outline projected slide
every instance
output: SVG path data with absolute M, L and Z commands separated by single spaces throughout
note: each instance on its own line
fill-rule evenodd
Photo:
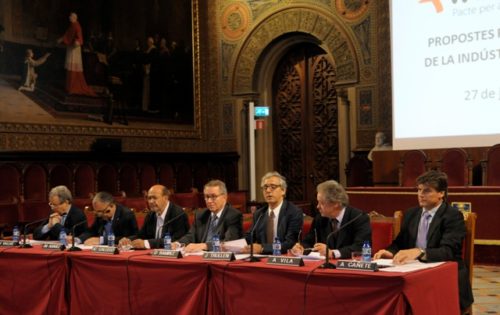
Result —
M 410 149 L 489 146 L 500 142 L 500 0 L 391 0 L 391 17 L 393 108 L 393 149 Z

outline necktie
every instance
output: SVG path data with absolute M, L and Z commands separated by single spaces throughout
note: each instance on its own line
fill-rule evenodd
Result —
M 61 220 L 61 224 L 64 228 L 65 221 L 66 223 L 67 213 L 66 213 L 62 215 Z
M 331 236 L 332 238 L 332 242 L 331 240 L 332 246 L 332 248 L 335 248 L 336 246 L 337 233 L 336 233 L 338 230 L 338 225 L 339 221 L 335 218 L 333 218 L 332 220 L 331 218 L 331 223 L 332 233 L 335 233 Z
M 211 241 L 213 237 L 215 234 L 218 221 L 218 219 L 216 215 L 212 214 L 211 217 L 210 221 L 209 230 L 207 236 L 206 241 Z
M 416 247 L 423 249 L 427 248 L 427 237 L 431 215 L 429 213 L 425 213 L 422 217 L 419 224 L 417 239 L 416 243 Z
M 268 244 L 272 244 L 274 240 L 274 219 L 275 217 L 274 212 L 275 211 L 271 210 L 268 217 L 267 224 L 266 235 Z

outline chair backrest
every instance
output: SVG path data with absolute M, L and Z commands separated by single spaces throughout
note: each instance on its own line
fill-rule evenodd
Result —
M 481 161 L 483 186 L 500 186 L 500 144 L 496 144 L 490 148 L 487 152 L 486 159 Z
M 475 230 L 476 226 L 477 214 L 473 212 L 462 212 L 464 218 L 466 229 L 466 236 L 463 243 L 463 250 L 462 254 L 463 256 L 464 262 L 468 268 L 470 281 L 472 285 L 473 276 L 474 254 L 474 250 Z
M 369 214 L 370 219 L 370 223 L 372 231 L 372 253 L 376 253 L 378 251 L 387 247 L 391 244 L 393 240 L 399 233 L 401 225 L 402 217 L 402 211 L 395 211 L 393 217 L 388 217 L 378 213 L 375 211 L 371 211 Z
M 193 210 L 199 208 L 199 201 L 198 192 L 192 192 L 190 193 L 175 193 L 170 196 L 170 199 L 176 204 L 180 206 L 186 210 Z
M 468 155 L 466 151 L 460 148 L 452 148 L 444 151 L 441 157 L 441 160 L 438 161 L 438 169 L 443 172 L 447 174 L 448 178 L 448 186 L 467 186 L 472 184 L 472 162 Z
M 428 162 L 427 155 L 421 150 L 410 150 L 405 153 L 402 158 L 400 162 L 399 169 L 399 182 L 400 186 L 407 187 L 411 187 L 415 186 L 416 182 L 416 178 L 422 174 L 427 170 L 428 166 Z
M 248 198 L 247 195 L 247 191 L 237 191 L 235 192 L 229 192 L 228 195 L 228 200 L 229 204 L 243 213 L 247 213 L 247 202 Z

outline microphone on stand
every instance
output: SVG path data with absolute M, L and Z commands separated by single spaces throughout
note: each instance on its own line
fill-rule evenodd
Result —
M 85 220 L 80 221 L 80 222 L 73 225 L 72 228 L 72 246 L 67 250 L 70 251 L 81 251 L 82 249 L 78 247 L 75 246 L 75 228 L 78 226 L 82 225 L 82 224 L 87 222 L 86 218 Z
M 34 224 L 40 223 L 48 219 L 46 218 L 42 218 L 44 219 L 37 220 L 33 222 L 31 222 L 25 225 L 23 231 L 23 243 L 19 245 L 19 248 L 32 248 L 32 245 L 26 242 L 26 232 L 28 227 Z
M 165 227 L 168 227 L 169 224 L 175 221 L 181 217 L 185 215 L 185 213 L 183 212 L 179 213 L 178 215 L 171 219 L 165 222 L 164 223 L 162 226 L 162 234 L 164 234 Z
M 321 265 L 321 268 L 328 269 L 336 269 L 336 265 L 332 263 L 329 262 L 329 249 L 328 244 L 331 237 L 337 234 L 342 230 L 353 223 L 354 222 L 365 213 L 360 213 L 359 215 L 342 225 L 335 231 L 333 231 L 327 236 L 326 241 L 325 260 L 324 264 Z
M 258 217 L 253 226 L 252 230 L 250 232 L 250 255 L 248 258 L 248 262 L 255 262 L 260 261 L 260 258 L 254 256 L 253 245 L 253 236 L 257 226 L 260 220 L 265 214 L 267 212 L 263 211 L 262 211 L 260 216 Z

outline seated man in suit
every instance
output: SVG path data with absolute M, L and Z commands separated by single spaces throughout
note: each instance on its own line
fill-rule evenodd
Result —
M 92 204 L 96 218 L 90 229 L 89 229 L 77 238 L 75 238 L 75 243 L 80 243 L 84 242 L 85 245 L 100 245 L 100 236 L 103 236 L 102 244 L 107 244 L 107 236 L 111 231 L 115 236 L 115 242 L 117 242 L 123 237 L 128 237 L 137 234 L 138 229 L 135 214 L 128 208 L 120 204 L 116 203 L 112 195 L 106 192 L 99 192 L 93 197 Z
M 33 236 L 35 240 L 58 240 L 60 231 L 64 229 L 67 234 L 72 233 L 73 226 L 86 220 L 86 217 L 82 210 L 72 205 L 72 194 L 66 186 L 56 186 L 50 190 L 48 198 L 49 198 L 49 205 L 53 212 L 49 217 L 49 219 L 42 225 L 35 229 Z M 87 226 L 85 223 L 75 227 L 75 236 L 78 236 L 86 230 Z
M 183 209 L 169 200 L 170 191 L 165 186 L 161 185 L 154 185 L 149 190 L 147 196 L 148 204 L 150 211 L 146 217 L 143 225 L 137 234 L 129 238 L 125 237 L 121 239 L 119 243 L 121 246 L 126 245 L 130 245 L 135 248 L 141 249 L 148 248 L 162 248 L 164 245 L 164 235 L 169 232 L 173 241 L 174 241 L 186 234 L 189 228 L 188 218 Z
M 174 248 L 178 248 L 181 243 L 186 245 L 185 252 L 195 252 L 205 250 L 212 251 L 212 239 L 214 235 L 218 235 L 221 242 L 226 241 L 235 240 L 242 237 L 242 213 L 238 210 L 231 207 L 227 202 L 227 191 L 225 183 L 219 180 L 210 180 L 204 187 L 204 197 L 207 208 L 196 213 L 193 224 L 188 233 L 174 244 Z
M 328 255 L 332 258 L 351 258 L 352 251 L 361 251 L 362 246 L 364 241 L 371 241 L 371 230 L 370 221 L 368 215 L 360 210 L 349 206 L 349 201 L 348 196 L 343 186 L 334 180 L 330 180 L 320 183 L 317 187 L 317 197 L 319 214 L 314 219 L 309 232 L 301 243 L 296 243 L 291 252 L 297 254 L 303 254 L 307 247 L 306 255 L 310 250 L 317 251 L 322 255 L 325 255 L 327 245 L 330 250 Z M 327 244 L 327 236 L 331 235 Z
M 374 259 L 385 258 L 392 258 L 395 264 L 402 264 L 417 259 L 425 262 L 456 261 L 458 265 L 458 271 L 460 303 L 460 307 L 463 311 L 474 302 L 467 269 L 462 259 L 462 243 L 466 235 L 466 230 L 463 215 L 456 209 L 451 207 L 447 202 L 447 174 L 437 171 L 428 171 L 417 178 L 417 185 L 419 206 L 405 211 L 400 232 L 396 238 L 388 248 L 380 250 L 374 255 Z
M 276 237 L 280 240 L 282 253 L 286 253 L 296 242 L 303 225 L 303 212 L 295 205 L 285 199 L 287 184 L 285 178 L 277 172 L 269 172 L 262 177 L 261 185 L 264 197 L 268 205 L 256 210 L 253 216 L 253 223 L 250 229 L 254 234 L 253 243 L 254 253 L 272 254 L 272 243 Z M 245 236 L 248 245 L 251 241 L 250 232 Z M 250 252 L 250 244 L 244 249 L 244 252 Z

